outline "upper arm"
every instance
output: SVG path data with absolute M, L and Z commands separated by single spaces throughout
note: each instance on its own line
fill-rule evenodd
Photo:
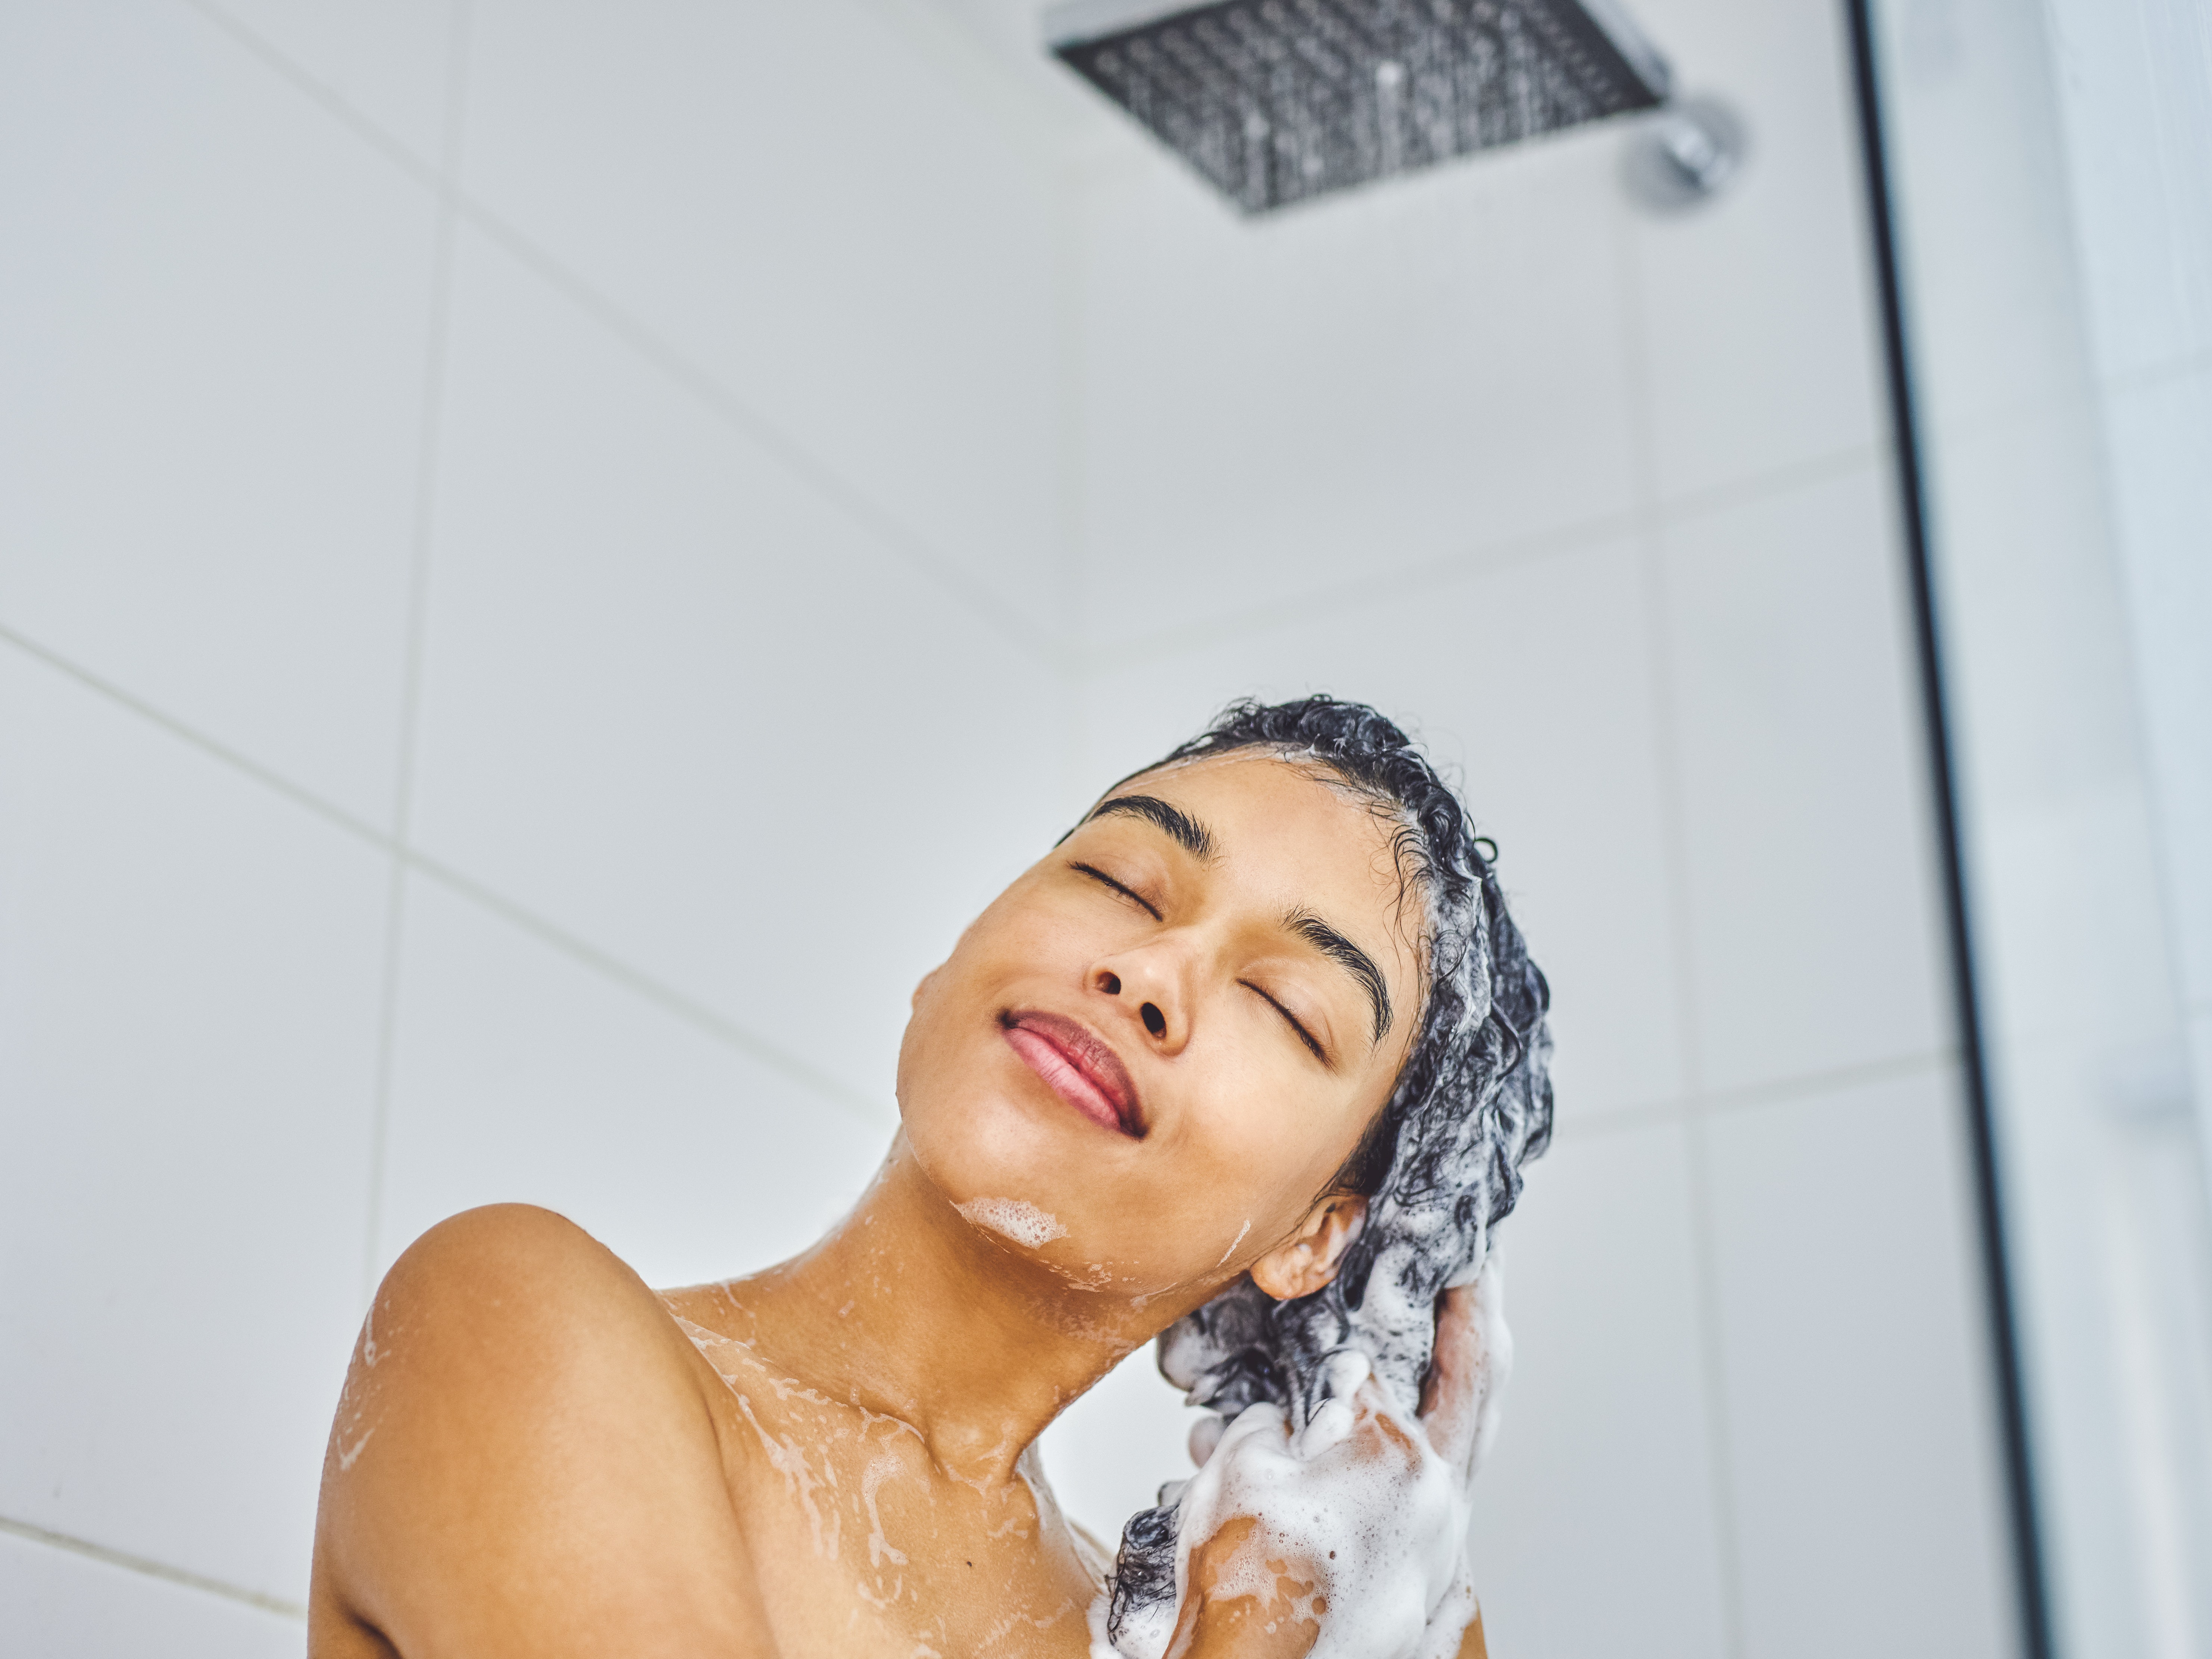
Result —
M 386 1276 L 357 1344 L 326 1456 L 316 1547 L 313 1626 L 369 1628 L 408 1658 L 600 1653 L 755 1656 L 774 1651 L 762 1625 L 709 1413 L 681 1335 L 633 1273 L 574 1225 L 542 1211 L 505 1206 L 461 1215 L 424 1235 Z

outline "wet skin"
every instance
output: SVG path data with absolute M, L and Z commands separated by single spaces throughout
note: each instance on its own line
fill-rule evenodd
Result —
M 428 1656 L 1083 1654 L 1104 1558 L 1060 1516 L 1031 1449 L 1042 1427 L 1124 1356 L 1246 1271 L 1273 1296 L 1306 1294 L 1332 1277 L 1364 1206 L 1330 1184 L 1388 1094 L 1420 1018 L 1420 906 L 1392 859 L 1389 822 L 1301 765 L 1253 753 L 1158 771 L 1128 783 L 991 905 L 917 989 L 898 1066 L 899 1133 L 855 1209 L 808 1253 L 763 1273 L 661 1297 L 570 1223 L 521 1206 L 470 1212 L 426 1233 L 386 1279 L 353 1360 L 326 1459 L 310 1607 L 311 1654 Z M 1199 1595 L 1189 1611 L 1194 1654 L 1303 1653 L 1314 1632 Z M 732 1206 L 776 1171 L 731 1169 Z

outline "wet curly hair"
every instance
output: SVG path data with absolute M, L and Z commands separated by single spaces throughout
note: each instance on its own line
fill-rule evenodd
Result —
M 1232 1417 L 1256 1401 L 1276 1401 L 1302 1424 L 1318 1406 L 1328 1359 L 1348 1347 L 1365 1353 L 1376 1376 L 1412 1409 L 1430 1360 L 1436 1297 L 1481 1267 L 1492 1226 L 1513 1208 L 1522 1188 L 1522 1164 L 1547 1146 L 1553 1121 L 1547 981 L 1530 959 L 1494 876 L 1495 846 L 1475 834 L 1458 796 L 1401 728 L 1366 705 L 1318 696 L 1288 703 L 1234 702 L 1200 734 L 1139 774 L 1246 750 L 1265 750 L 1328 773 L 1389 821 L 1404 894 L 1421 902 L 1425 984 L 1420 1029 L 1387 1102 L 1332 1187 L 1371 1199 L 1367 1221 L 1331 1285 L 1311 1295 L 1277 1304 L 1244 1277 L 1161 1334 L 1159 1369 L 1190 1401 Z M 1128 1617 L 1173 1598 L 1179 1483 L 1170 1483 L 1155 1506 L 1127 1522 L 1113 1578 L 1108 1633 L 1117 1642 Z

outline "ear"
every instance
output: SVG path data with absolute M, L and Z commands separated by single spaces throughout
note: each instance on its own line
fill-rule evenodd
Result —
M 1254 1262 L 1249 1271 L 1254 1284 L 1273 1300 L 1283 1301 L 1314 1293 L 1334 1281 L 1345 1253 L 1358 1235 L 1367 1213 L 1368 1200 L 1356 1194 L 1335 1194 L 1316 1204 L 1291 1237 Z

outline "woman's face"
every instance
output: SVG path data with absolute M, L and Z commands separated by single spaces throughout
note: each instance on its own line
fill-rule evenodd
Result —
M 1080 1285 L 1105 1294 L 1193 1305 L 1296 1231 L 1387 1098 L 1421 1017 L 1420 896 L 1403 884 L 1391 847 L 1392 823 L 1310 767 L 1254 750 L 1153 772 L 1117 787 L 1069 837 L 996 899 L 919 988 L 902 1049 L 897 1090 L 906 1134 L 924 1171 L 969 1220 Z

